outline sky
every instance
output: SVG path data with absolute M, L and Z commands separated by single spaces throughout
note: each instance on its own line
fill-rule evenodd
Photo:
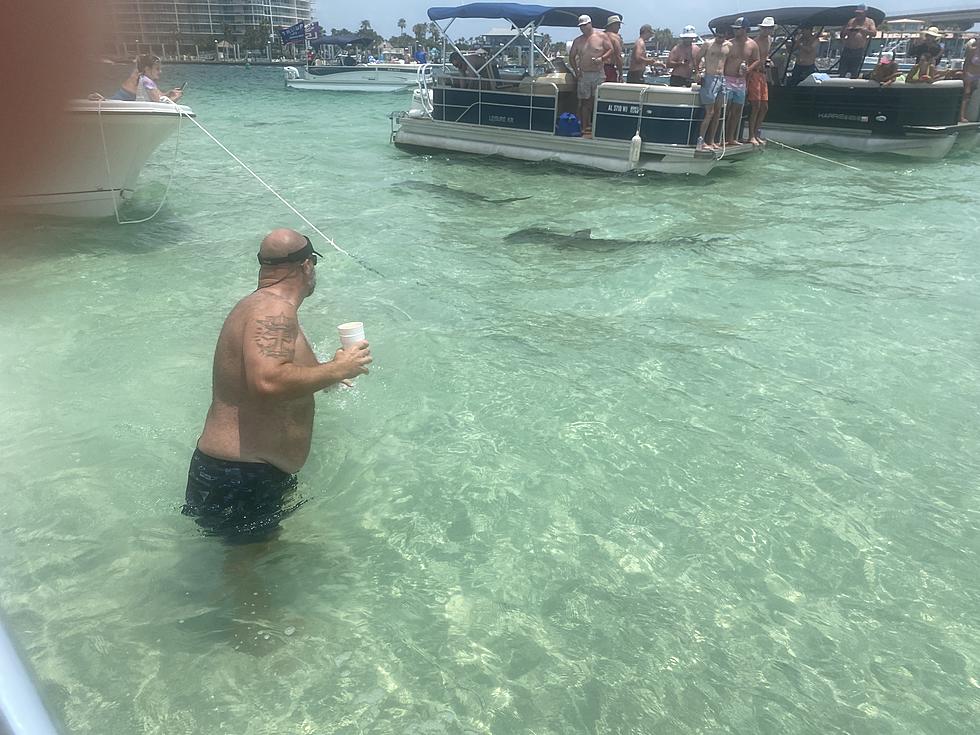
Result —
M 701 32 L 707 31 L 707 23 L 712 18 L 744 10 L 749 11 L 771 7 L 806 6 L 837 6 L 845 3 L 820 0 L 775 0 L 758 4 L 741 0 L 689 0 L 666 4 L 654 10 L 650 2 L 643 0 L 611 0 L 599 3 L 582 0 L 568 5 L 595 5 L 621 14 L 624 19 L 622 35 L 629 40 L 637 36 L 640 25 L 648 23 L 655 27 L 668 27 L 678 34 L 684 25 L 693 24 Z M 462 5 L 467 3 L 448 0 L 366 0 L 359 3 L 342 3 L 329 0 L 314 0 L 314 15 L 327 30 L 332 27 L 356 30 L 364 19 L 370 20 L 373 28 L 385 38 L 398 34 L 397 22 L 400 17 L 406 19 L 408 33 L 414 24 L 429 21 L 426 12 L 429 7 Z M 980 7 L 980 0 L 889 0 L 883 3 L 872 0 L 867 4 L 883 9 L 889 17 L 898 18 L 904 13 Z M 448 35 L 453 38 L 481 35 L 491 28 L 508 26 L 506 21 L 455 21 Z M 570 40 L 577 34 L 576 29 L 553 29 L 546 31 L 554 40 Z M 565 4 L 552 0 L 531 0 L 530 4 L 553 5 L 557 6 Z

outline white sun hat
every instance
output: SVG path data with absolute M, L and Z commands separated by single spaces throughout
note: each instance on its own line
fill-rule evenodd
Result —
M 684 27 L 682 32 L 678 37 L 682 39 L 687 38 L 697 38 L 698 36 L 694 25 L 688 25 Z
M 580 26 L 588 24 L 592 24 L 592 20 L 590 16 L 585 14 L 579 16 L 578 21 L 578 26 Z

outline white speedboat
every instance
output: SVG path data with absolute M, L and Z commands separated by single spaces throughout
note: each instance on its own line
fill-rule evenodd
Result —
M 180 128 L 182 115 L 194 117 L 193 111 L 187 106 L 149 102 L 76 100 L 69 103 L 59 135 L 51 137 L 44 151 L 39 152 L 39 166 L 25 172 L 13 191 L 0 198 L 0 208 L 49 215 L 73 217 L 109 217 L 117 213 L 119 205 L 133 194 L 142 168 L 160 144 Z
M 361 63 L 349 64 L 338 63 L 319 66 L 308 66 L 302 71 L 296 67 L 285 67 L 285 83 L 288 88 L 310 90 L 369 92 L 399 92 L 414 88 L 417 82 L 420 64 L 394 63 Z
M 791 146 L 827 146 L 841 150 L 875 154 L 892 154 L 924 159 L 939 159 L 947 155 L 958 141 L 976 142 L 977 122 L 958 123 L 964 84 L 959 80 L 943 80 L 928 84 L 906 84 L 902 79 L 884 86 L 872 80 L 835 77 L 833 66 L 824 73 L 811 74 L 794 87 L 787 69 L 775 60 L 792 57 L 798 30 L 804 24 L 820 29 L 843 27 L 854 14 L 855 5 L 836 7 L 798 7 L 742 12 L 713 19 L 708 24 L 714 29 L 728 28 L 738 15 L 757 26 L 766 16 L 774 17 L 777 28 L 770 55 L 776 69 L 775 80 L 769 85 L 769 110 L 762 127 L 765 138 Z M 867 7 L 867 16 L 880 25 L 886 16 L 879 9 Z
M 746 143 L 721 150 L 696 150 L 703 113 L 697 85 L 691 89 L 638 84 L 601 83 L 592 112 L 592 136 L 582 136 L 566 125 L 577 108 L 576 79 L 543 56 L 533 41 L 537 27 L 575 28 L 580 14 L 589 13 L 596 27 L 603 28 L 612 12 L 599 8 L 549 7 L 511 3 L 474 3 L 462 6 L 429 8 L 428 17 L 435 22 L 449 20 L 441 34 L 468 65 L 467 74 L 450 73 L 447 68 L 438 69 L 431 83 L 422 73 L 411 110 L 393 115 L 392 141 L 398 147 L 415 151 L 442 150 L 497 156 L 526 161 L 553 161 L 614 172 L 649 171 L 705 175 L 716 167 L 735 163 L 761 151 Z M 456 18 L 508 19 L 518 31 L 513 40 L 485 61 L 473 61 L 474 55 L 461 52 L 446 33 Z M 527 74 L 514 78 L 500 73 L 494 60 L 515 42 L 532 48 Z M 538 53 L 549 68 L 534 69 Z

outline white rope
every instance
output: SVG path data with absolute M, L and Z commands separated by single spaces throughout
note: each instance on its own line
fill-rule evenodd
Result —
M 382 277 L 384 275 L 338 245 L 318 228 L 305 216 L 284 198 L 236 155 L 231 151 L 194 118 L 188 115 L 178 107 L 181 115 L 185 116 L 225 152 L 260 183 L 298 217 L 337 251 L 349 257 L 366 269 Z
M 179 152 L 181 124 L 182 115 L 178 115 L 177 131 L 171 168 L 167 184 L 162 198 L 159 204 L 152 214 L 142 219 L 136 220 L 121 220 L 112 181 L 112 176 L 102 114 L 102 100 L 99 100 L 97 109 L 99 121 L 101 138 L 107 175 L 107 187 L 112 194 L 112 199 L 116 222 L 121 225 L 143 223 L 152 219 L 160 212 L 166 201 L 175 177 L 177 158 Z M 121 198 L 123 189 L 119 188 Z
M 863 172 L 860 168 L 846 164 L 798 149 L 767 137 L 766 140 L 789 150 L 808 156 L 815 158 L 822 161 L 840 166 L 858 172 Z

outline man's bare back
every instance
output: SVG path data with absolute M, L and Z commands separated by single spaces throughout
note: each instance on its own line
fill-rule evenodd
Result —
M 213 366 L 213 399 L 198 446 L 201 451 L 216 458 L 250 462 L 265 462 L 289 473 L 297 472 L 306 461 L 311 446 L 314 411 L 313 394 L 290 398 L 265 396 L 250 384 L 249 364 L 257 360 L 286 360 L 298 366 L 313 367 L 318 363 L 298 323 L 296 307 L 287 301 L 259 290 L 242 299 L 227 317 L 217 342 Z

